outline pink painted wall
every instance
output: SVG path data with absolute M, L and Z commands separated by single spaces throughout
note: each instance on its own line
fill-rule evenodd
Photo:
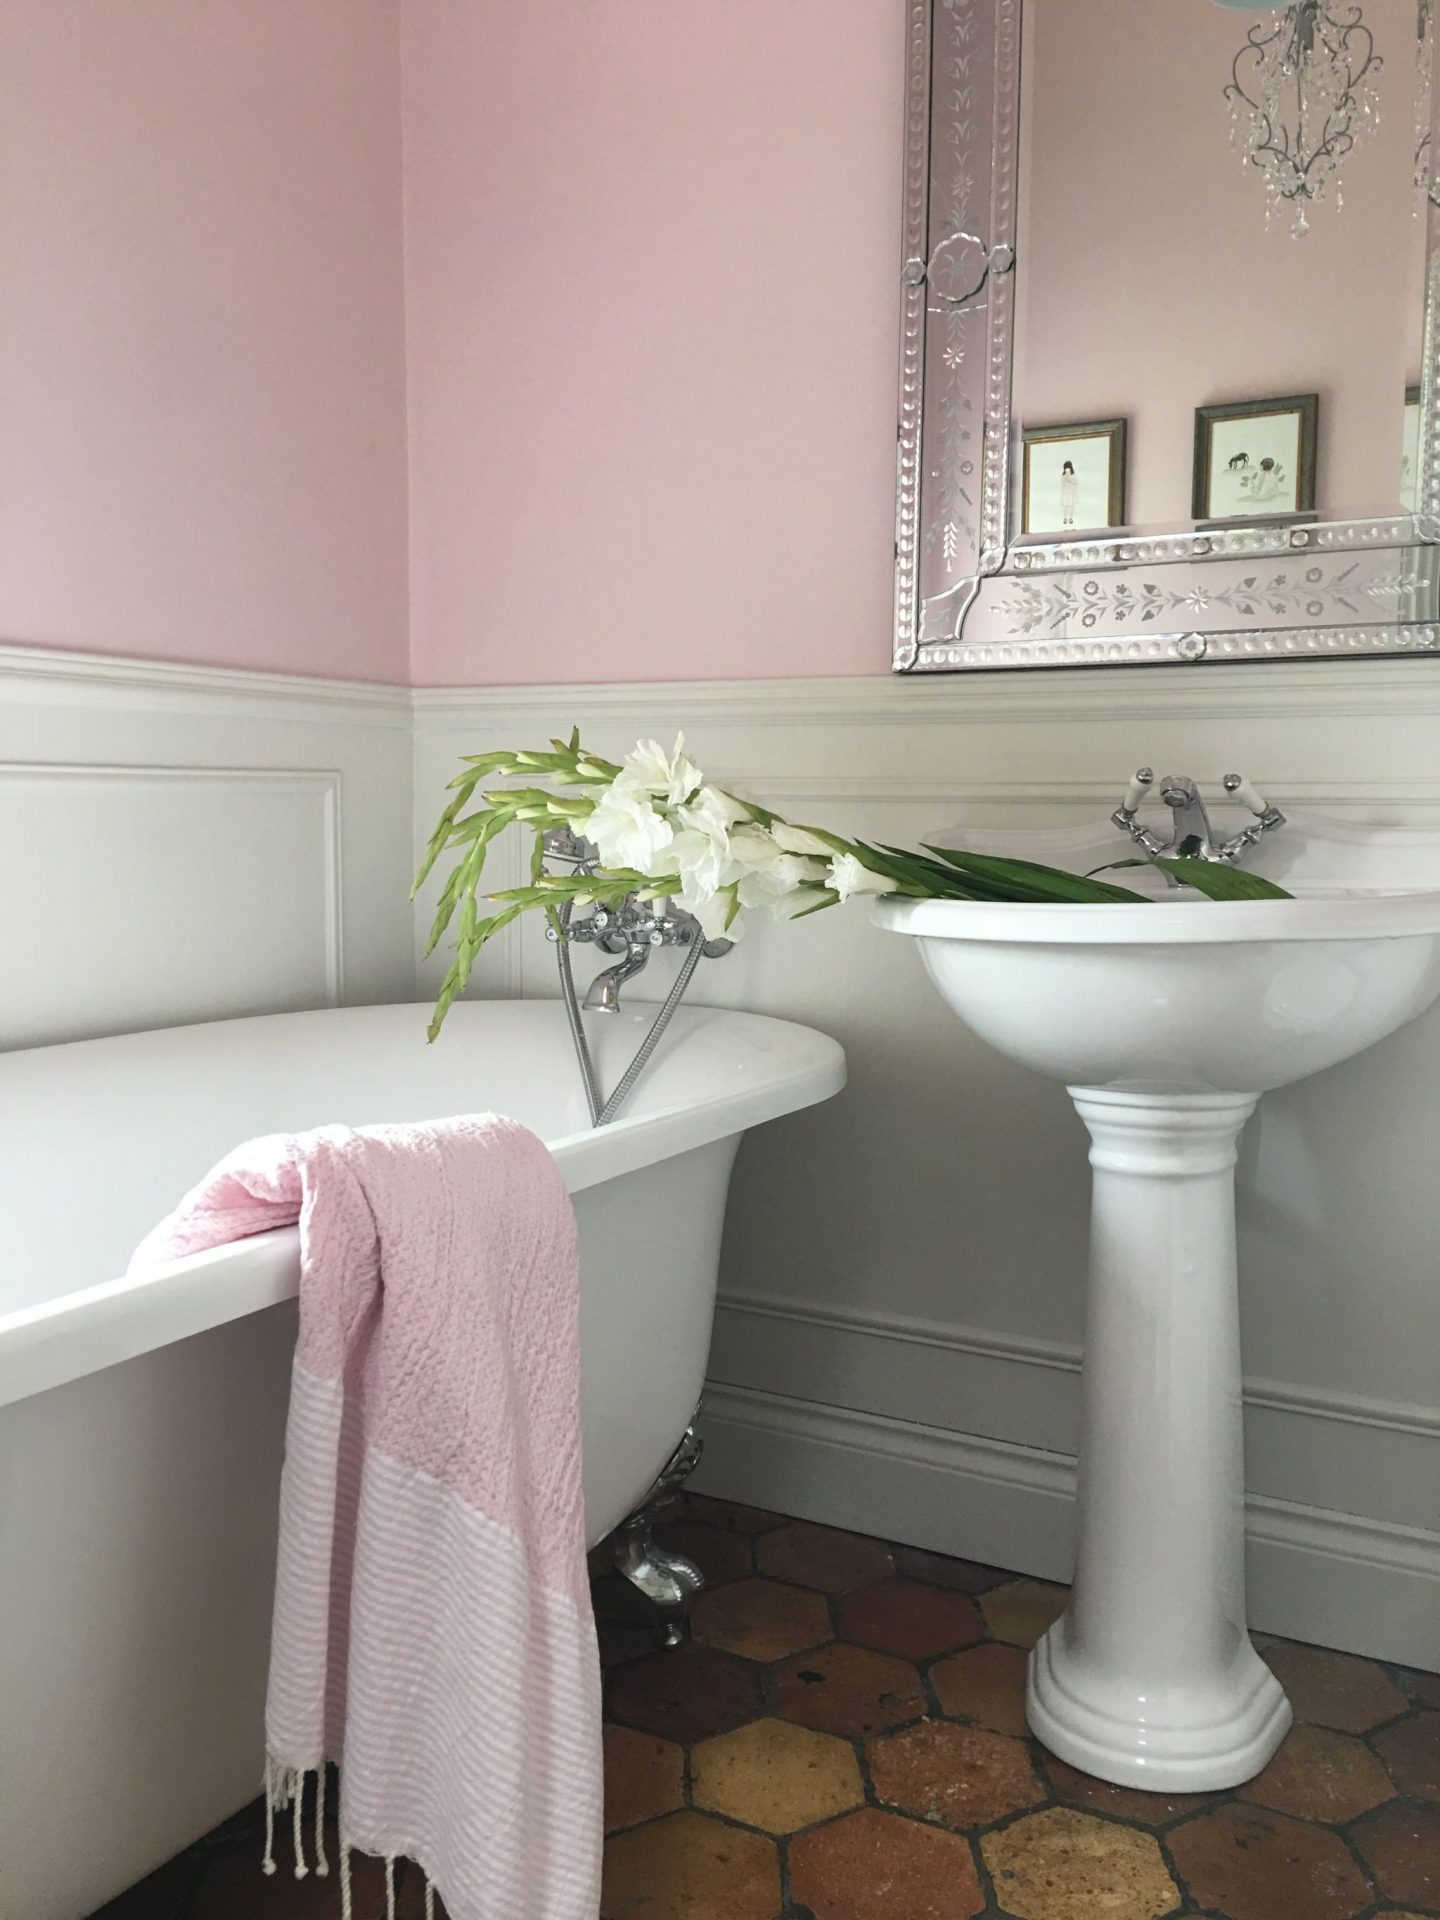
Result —
M 903 0 L 544 0 L 406 0 L 404 54 L 412 530 L 412 667 L 419 684 L 879 673 L 888 668 L 904 18 Z
M 378 680 L 406 678 L 406 498 L 397 0 L 0 0 L 0 263 L 0 638 L 65 647 Z
M 1366 0 L 1381 56 L 1381 123 L 1344 164 L 1344 210 L 1325 202 L 1312 212 L 1310 233 L 1297 239 L 1279 214 L 1266 229 L 1264 188 L 1230 148 L 1230 117 L 1221 92 L 1255 14 L 1208 5 L 1109 0 L 1100 9 L 1065 0 L 1027 0 L 1025 174 L 1020 243 L 1023 363 L 1017 377 L 1016 416 L 1033 426 L 1126 415 L 1129 419 L 1130 525 L 1176 524 L 1190 515 L 1194 408 L 1207 403 L 1311 391 L 1321 394 L 1317 506 L 1324 518 L 1398 510 L 1403 392 L 1419 375 L 1423 223 L 1413 217 L 1415 0 Z

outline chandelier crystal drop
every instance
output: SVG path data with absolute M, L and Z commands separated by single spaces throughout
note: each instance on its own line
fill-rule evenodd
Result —
M 1309 231 L 1308 208 L 1332 194 L 1337 209 L 1343 202 L 1340 166 L 1359 140 L 1378 124 L 1380 110 L 1374 83 L 1383 65 L 1360 5 L 1341 0 L 1298 0 L 1298 4 L 1269 11 L 1251 29 L 1233 64 L 1231 82 L 1223 91 L 1231 110 L 1233 139 L 1247 163 L 1260 171 L 1267 195 L 1267 218 L 1280 206 L 1293 208 L 1295 235 Z

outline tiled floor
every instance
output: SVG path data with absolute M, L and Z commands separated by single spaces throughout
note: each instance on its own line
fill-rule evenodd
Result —
M 1298 1723 L 1266 1773 L 1234 1793 L 1158 1796 L 1105 1786 L 1056 1761 L 1026 1734 L 1023 1715 L 1024 1652 L 1064 1604 L 1062 1588 L 693 1495 L 666 1539 L 700 1561 L 711 1585 L 696 1605 L 694 1643 L 677 1652 L 656 1651 L 645 1611 L 614 1575 L 595 1586 L 606 1680 L 607 1845 L 602 1920 L 1163 1920 L 1365 1920 L 1440 1915 L 1440 1678 L 1277 1640 L 1262 1648 L 1289 1691 Z M 334 1883 L 259 1878 L 253 1816 L 244 1816 L 104 1911 L 103 1920 L 334 1920 Z M 399 1883 L 398 1920 L 421 1920 L 422 1889 L 417 1874 Z M 384 1892 L 372 1875 L 355 1904 L 355 1920 L 380 1920 Z

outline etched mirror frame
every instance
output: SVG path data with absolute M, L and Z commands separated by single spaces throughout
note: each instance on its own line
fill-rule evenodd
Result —
M 1440 187 L 1425 185 L 1425 313 L 1421 367 L 1417 512 L 1356 520 L 1108 535 L 1042 544 L 1011 542 L 1012 401 L 1020 128 L 1020 53 L 1023 0 L 909 0 L 907 15 L 900 389 L 898 423 L 894 671 L 926 672 L 1319 658 L 1440 651 Z M 1440 153 L 1440 97 L 1431 54 L 1430 149 Z

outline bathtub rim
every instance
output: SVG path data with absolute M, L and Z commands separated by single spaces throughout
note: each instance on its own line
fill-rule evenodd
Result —
M 291 1225 L 157 1266 L 144 1274 L 121 1276 L 0 1314 L 0 1408 L 296 1297 L 299 1283 L 299 1230 Z M 757 1085 L 731 1089 L 697 1101 L 650 1109 L 601 1130 L 583 1129 L 548 1141 L 571 1195 L 824 1101 L 846 1084 L 846 1055 L 837 1041 L 800 1023 L 723 1008 L 696 1009 L 745 1023 L 786 1030 L 795 1043 L 792 1068 Z

